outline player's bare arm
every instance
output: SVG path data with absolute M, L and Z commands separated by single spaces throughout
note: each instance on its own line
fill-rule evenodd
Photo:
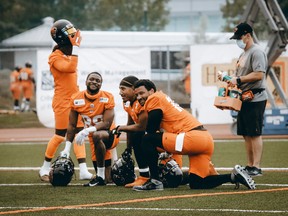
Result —
M 103 122 L 99 122 L 95 127 L 97 128 L 97 131 L 102 130 L 109 130 L 114 119 L 115 113 L 114 114 L 114 109 L 107 109 L 109 110 L 105 110 L 103 114 Z
M 121 125 L 118 127 L 118 131 L 121 132 L 121 131 L 126 132 L 131 132 L 144 131 L 146 130 L 148 115 L 146 111 L 142 111 L 138 116 L 139 122 L 134 124 L 128 125 Z
M 78 114 L 78 112 L 74 110 L 71 110 L 69 116 L 69 124 L 67 130 L 67 140 L 71 142 L 73 142 L 76 132 L 77 128 Z

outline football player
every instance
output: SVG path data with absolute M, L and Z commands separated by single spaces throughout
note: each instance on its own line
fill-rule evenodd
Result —
M 13 102 L 14 108 L 13 106 L 14 111 L 20 111 L 19 101 L 21 93 L 21 82 L 20 78 L 19 73 L 21 69 L 20 67 L 16 66 L 15 68 L 10 75 L 10 90 L 12 94 L 13 100 L 14 100 Z
M 228 182 L 235 183 L 237 186 L 240 183 L 251 189 L 255 189 L 255 185 L 254 181 L 240 165 L 235 166 L 231 174 L 213 175 L 210 174 L 210 163 L 214 148 L 214 143 L 211 135 L 198 120 L 172 100 L 169 96 L 160 91 L 156 91 L 156 86 L 151 80 L 138 80 L 134 85 L 136 97 L 139 102 L 148 114 L 148 120 L 146 129 L 146 133 L 143 137 L 141 145 L 143 150 L 144 158 L 146 158 L 149 166 L 150 174 L 150 179 L 145 182 L 142 186 L 134 186 L 133 189 L 137 191 L 150 190 L 163 190 L 163 184 L 160 180 L 157 167 L 158 157 L 157 148 L 161 148 L 170 153 L 177 154 L 188 155 L 189 159 L 189 185 L 191 189 L 204 189 L 213 188 Z
M 137 100 L 134 93 L 133 84 L 139 79 L 134 76 L 127 76 L 122 79 L 119 85 L 120 95 L 123 101 L 123 109 L 127 112 L 128 116 L 127 125 L 120 125 L 116 128 L 118 132 L 127 132 L 127 148 L 135 150 L 134 151 L 135 158 L 139 168 L 139 177 L 133 182 L 125 185 L 125 187 L 130 188 L 136 185 L 141 185 L 145 183 L 149 178 L 149 169 L 147 164 L 143 156 L 142 150 L 140 144 L 142 138 L 145 132 L 147 120 L 147 114 Z
M 78 51 L 81 41 L 80 31 L 75 29 L 72 23 L 67 20 L 61 19 L 54 23 L 51 29 L 51 38 L 57 43 L 49 57 L 50 70 L 54 78 L 54 94 L 52 104 L 55 121 L 55 133 L 48 143 L 45 153 L 45 158 L 39 173 L 41 181 L 49 181 L 49 173 L 52 159 L 54 156 L 60 144 L 65 140 L 69 119 L 70 106 L 69 102 L 72 94 L 78 92 L 77 79 Z M 86 158 L 85 145 L 79 146 L 75 144 L 74 147 L 74 151 L 79 164 L 80 174 L 79 176 L 80 180 L 89 179 L 93 178 L 93 174 L 89 172 L 86 163 Z M 83 123 L 80 117 L 77 126 L 78 130 L 83 129 Z M 69 153 L 64 151 L 60 153 L 69 157 Z
M 21 110 L 22 112 L 31 110 L 30 109 L 30 99 L 32 98 L 33 94 L 33 89 L 34 89 L 33 85 L 35 85 L 35 81 L 32 68 L 32 63 L 30 62 L 26 62 L 25 65 L 25 67 L 21 69 L 19 73 L 20 73 L 19 77 L 20 77 L 23 94 L 23 98 L 21 106 Z
M 117 126 L 117 131 L 122 133 L 122 131 L 127 133 L 127 148 L 130 148 L 134 150 L 134 154 L 139 168 L 139 176 L 134 182 L 125 185 L 126 188 L 133 188 L 131 187 L 144 184 L 149 178 L 149 169 L 143 154 L 143 150 L 140 145 L 142 138 L 145 133 L 147 122 L 148 117 L 147 113 L 140 104 L 137 100 L 135 95 L 134 90 L 133 84 L 139 79 L 134 76 L 127 76 L 122 79 L 119 85 L 120 95 L 123 101 L 123 109 L 127 112 L 128 118 L 127 125 L 121 125 Z M 180 167 L 182 167 L 182 155 L 175 155 L 171 156 L 176 160 Z M 158 149 L 159 151 L 163 151 L 162 149 Z
M 83 186 L 101 186 L 106 185 L 105 178 L 105 157 L 107 150 L 113 150 L 119 142 L 119 136 L 109 129 L 115 127 L 114 122 L 114 110 L 115 104 L 113 95 L 109 92 L 100 90 L 102 85 L 103 80 L 101 74 L 97 72 L 91 72 L 86 79 L 86 85 L 87 89 L 83 91 L 80 91 L 72 95 L 70 103 L 71 109 L 69 117 L 69 121 L 65 151 L 69 151 L 72 142 L 75 136 L 75 140 L 76 144 L 82 146 L 85 140 L 89 135 L 91 148 L 92 157 L 97 159 L 97 171 L 96 169 L 97 176 Z M 80 131 L 76 136 L 77 119 L 81 115 L 85 125 L 84 129 Z

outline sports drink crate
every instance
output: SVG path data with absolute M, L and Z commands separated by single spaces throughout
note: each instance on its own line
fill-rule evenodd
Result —
M 224 109 L 239 111 L 240 110 L 242 105 L 242 101 L 240 99 L 236 98 L 232 98 L 228 96 L 224 97 L 218 96 L 216 98 L 215 96 L 214 104 L 216 107 L 223 110 Z
M 288 135 L 288 108 L 274 108 L 272 109 L 266 109 L 264 115 L 264 124 L 262 133 L 264 134 L 271 135 Z
M 241 90 L 237 89 L 234 89 L 228 90 L 228 87 L 223 86 L 221 87 L 220 87 L 218 91 L 218 95 L 215 99 L 214 102 L 214 106 L 215 106 L 219 109 L 233 110 L 238 111 L 240 110 L 242 105 L 242 101 L 238 98 L 240 98 Z

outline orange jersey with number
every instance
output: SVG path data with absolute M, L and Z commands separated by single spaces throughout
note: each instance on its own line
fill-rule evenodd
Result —
M 71 104 L 71 109 L 76 111 L 77 112 L 81 115 L 85 125 L 85 127 L 93 126 L 97 124 L 99 122 L 103 121 L 103 114 L 105 110 L 113 109 L 115 106 L 114 97 L 111 93 L 104 91 L 99 90 L 98 94 L 94 95 L 93 96 L 88 94 L 86 90 L 84 91 L 80 91 L 72 95 Z
M 213 153 L 214 149 L 214 144 L 213 139 L 211 135 L 208 131 L 198 130 L 191 130 L 201 125 L 202 125 L 199 121 L 173 101 L 172 101 L 170 97 L 161 92 L 156 92 L 148 97 L 144 107 L 148 112 L 157 109 L 161 109 L 163 113 L 163 117 L 161 123 L 161 127 L 164 131 L 162 138 L 162 144 L 165 151 L 175 154 L 188 155 L 189 159 L 189 172 L 199 175 L 203 178 L 210 175 L 210 167 L 211 157 Z
M 133 119 L 134 123 L 139 123 L 139 121 L 138 117 L 141 111 L 145 110 L 144 109 L 137 100 L 133 102 L 132 106 L 130 105 L 130 101 L 128 101 L 124 103 L 123 102 L 123 107 L 125 111 L 129 114 L 129 116 Z
M 22 68 L 19 73 L 21 74 L 19 76 L 21 80 L 21 84 L 23 91 L 24 97 L 27 98 L 31 98 L 33 94 L 33 84 L 32 80 L 33 76 L 33 72 L 31 68 Z
M 85 90 L 72 95 L 71 102 L 71 109 L 76 111 L 81 115 L 86 128 L 87 127 L 93 126 L 102 121 L 103 121 L 103 115 L 105 110 L 113 109 L 115 106 L 114 97 L 111 93 L 104 91 L 100 91 L 95 95 L 89 95 L 86 90 Z M 89 139 L 91 152 L 93 161 L 97 160 L 94 149 L 95 148 L 90 134 Z M 115 135 L 113 143 L 110 149 L 114 148 L 119 143 L 119 139 Z M 108 148 L 105 155 L 105 160 L 113 158 L 111 153 Z M 114 121 L 109 129 L 115 128 Z
M 144 106 L 145 110 L 147 110 L 148 114 L 151 110 L 160 109 L 161 109 L 163 113 L 163 116 L 160 127 L 166 131 L 168 132 L 175 133 L 185 132 L 189 131 L 194 128 L 201 125 L 201 123 L 189 113 L 172 100 L 169 96 L 160 91 L 157 92 L 149 96 Z

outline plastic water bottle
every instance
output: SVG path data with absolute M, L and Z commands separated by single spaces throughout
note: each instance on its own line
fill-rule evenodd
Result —
M 227 91 L 225 86 L 221 86 L 223 87 L 220 87 L 218 92 L 218 96 L 223 97 L 227 96 L 226 95 L 226 91 Z
M 221 81 L 227 82 L 227 81 L 231 80 L 231 78 L 225 70 L 224 72 L 218 71 L 218 74 L 221 75 Z

